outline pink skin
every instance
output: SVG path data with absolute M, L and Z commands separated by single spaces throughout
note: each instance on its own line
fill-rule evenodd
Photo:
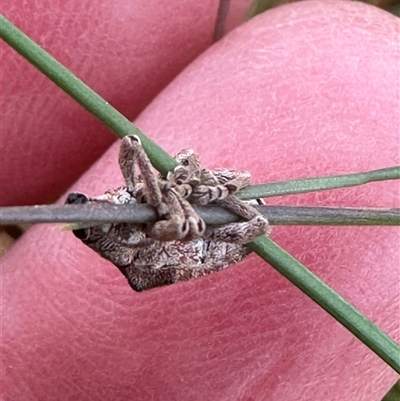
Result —
M 176 1 L 161 2 L 154 0 L 108 0 L 86 1 L 75 0 L 25 1 L 22 8 L 20 0 L 6 0 L 1 7 L 2 13 L 113 105 L 127 117 L 133 119 L 163 87 L 167 85 L 181 70 L 210 45 L 218 6 L 218 0 L 205 1 L 189 0 L 184 2 Z M 52 202 L 70 185 L 108 148 L 115 138 L 106 128 L 7 45 L 1 41 L 0 46 L 3 57 L 0 79 L 2 89 L 1 102 L 0 148 L 2 157 L 0 205 L 32 204 Z M 231 29 L 240 23 L 251 0 L 233 0 L 226 28 Z
M 394 371 L 290 283 L 255 255 L 235 267 L 200 280 L 134 294 L 114 266 L 103 260 L 58 226 L 35 226 L 3 259 L 3 365 L 5 372 L 3 392 L 4 400 L 131 399 L 178 400 L 347 400 L 380 399 L 398 378 Z M 227 166 L 252 170 L 256 182 L 362 171 L 399 164 L 398 145 L 399 121 L 397 19 L 381 10 L 360 3 L 315 1 L 292 4 L 273 10 L 241 27 L 205 53 L 174 81 L 139 117 L 136 124 L 171 153 L 188 146 L 196 148 L 206 166 Z M 274 227 L 272 238 L 303 262 L 398 342 L 400 338 L 398 325 L 399 229 L 387 227 Z M 399 189 L 397 182 L 384 182 L 354 188 L 273 199 L 271 203 L 372 207 L 398 207 Z M 117 143 L 70 189 L 94 195 L 123 182 L 117 164 Z M 70 155 L 78 162 L 80 153 Z

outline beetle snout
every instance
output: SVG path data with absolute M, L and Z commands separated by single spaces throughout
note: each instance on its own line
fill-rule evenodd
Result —
M 88 202 L 88 198 L 86 195 L 79 193 L 70 193 L 67 197 L 65 204 L 84 204 Z

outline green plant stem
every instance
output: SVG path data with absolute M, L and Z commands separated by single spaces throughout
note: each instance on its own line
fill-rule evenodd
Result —
M 249 244 L 250 248 L 265 260 L 279 272 L 306 294 L 350 331 L 398 373 L 400 373 L 400 347 L 388 336 L 327 285 L 292 256 L 280 247 L 269 238 L 264 236 L 258 238 Z
M 170 156 L 154 142 L 144 135 L 144 134 L 119 112 L 54 58 L 11 23 L 11 22 L 2 15 L 0 15 L 0 37 L 56 84 L 99 120 L 113 131 L 120 138 L 127 135 L 136 135 L 140 137 L 143 146 L 146 152 L 149 156 L 155 168 L 164 176 L 176 166 L 176 161 Z
M 398 380 L 392 387 L 384 397 L 381 401 L 399 401 L 400 399 L 400 380 Z
M 396 4 L 395 4 L 386 8 L 387 11 L 393 14 L 398 17 L 400 17 L 400 4 L 398 3 Z M 399 398 L 400 400 L 400 395 Z
M 269 9 L 276 7 L 284 3 L 282 0 L 253 0 L 253 1 L 246 15 L 246 20 L 248 20 L 268 10 Z
M 219 40 L 224 36 L 225 30 L 226 21 L 229 13 L 230 1 L 231 0 L 219 0 L 219 4 L 217 14 L 217 16 L 214 28 L 213 38 L 213 42 L 217 42 Z
M 400 364 L 396 357 L 400 351 L 398 345 L 366 318 L 361 315 L 336 293 L 328 287 L 291 256 L 269 239 L 262 237 L 249 244 L 252 248 L 256 252 L 290 280 L 298 287 L 357 336 L 378 355 L 397 371 L 400 373 Z M 0 36 L 16 50 L 47 76 L 55 82 L 120 137 L 132 133 L 139 135 L 145 148 L 155 167 L 164 175 L 175 166 L 174 160 L 165 152 L 139 132 L 133 125 L 107 103 L 19 30 L 9 21 L 0 15 Z
M 362 185 L 372 182 L 379 181 L 400 179 L 400 166 L 395 166 L 371 171 L 351 174 L 301 179 L 283 181 L 257 185 L 253 185 L 245 188 L 236 194 L 240 199 L 245 200 L 295 194 L 339 188 Z
M 0 225 L 14 225 L 24 223 L 86 223 L 86 227 L 95 225 L 120 222 L 131 223 L 143 223 L 156 221 L 157 217 L 153 208 L 147 204 L 135 205 L 89 204 L 83 205 L 51 205 L 4 207 L 0 208 Z M 355 225 L 396 226 L 400 225 L 400 209 L 363 209 L 343 208 L 309 207 L 264 205 L 260 206 L 254 206 L 257 210 L 267 217 L 271 225 L 342 225 L 350 226 Z M 207 225 L 223 225 L 241 220 L 238 216 L 216 205 L 198 206 L 194 205 L 195 210 Z

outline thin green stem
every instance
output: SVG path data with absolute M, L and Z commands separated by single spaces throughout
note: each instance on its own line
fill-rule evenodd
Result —
M 338 294 L 329 287 L 327 285 L 292 256 L 267 237 L 263 236 L 258 238 L 249 245 L 253 251 L 265 260 L 279 272 L 317 303 L 365 344 L 397 372 L 400 373 L 400 346 L 357 310 Z
M 119 112 L 54 58 L 11 23 L 11 22 L 2 15 L 0 15 L 0 37 L 62 89 L 93 115 L 97 118 L 119 137 L 130 135 L 136 135 L 140 137 L 144 148 L 152 161 L 153 165 L 161 174 L 165 175 L 176 166 L 176 161 L 170 156 L 154 142 L 147 137 L 127 119 Z
M 291 180 L 249 186 L 238 192 L 237 195 L 240 199 L 245 200 L 295 194 L 339 188 L 362 185 L 372 182 L 379 181 L 400 179 L 400 165 L 394 167 L 386 168 L 365 172 L 341 175 Z
M 282 0 L 253 0 L 253 1 L 247 13 L 246 18 L 248 20 L 266 11 L 267 10 L 280 5 L 282 2 Z
M 214 29 L 213 38 L 213 42 L 217 42 L 219 40 L 224 36 L 225 30 L 226 21 L 229 13 L 230 4 L 230 0 L 219 0 L 219 4 L 217 14 L 217 16 Z
M 128 223 L 146 223 L 156 221 L 157 216 L 153 208 L 146 204 L 140 205 L 87 204 L 83 205 L 52 205 L 4 207 L 0 208 L 0 225 L 14 225 L 24 223 L 84 223 L 91 226 L 102 224 L 123 222 Z M 354 225 L 395 226 L 400 225 L 400 209 L 363 209 L 343 208 L 309 207 L 263 205 L 254 207 L 268 219 L 271 225 L 342 225 L 350 226 Z M 238 216 L 216 205 L 198 206 L 194 205 L 195 210 L 207 225 L 223 225 L 241 220 Z
M 398 2 L 397 4 L 393 4 L 392 6 L 386 8 L 387 11 L 393 14 L 398 17 L 400 17 L 400 5 Z M 400 397 L 399 398 L 400 400 Z
M 398 380 L 392 387 L 384 397 L 381 401 L 399 401 L 400 399 L 400 380 Z

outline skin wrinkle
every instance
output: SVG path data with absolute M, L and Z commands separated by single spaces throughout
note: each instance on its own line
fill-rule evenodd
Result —
M 23 388 L 29 392 L 33 395 L 35 392 L 33 388 L 35 386 L 31 386 L 29 382 L 29 377 L 25 377 L 27 378 L 16 378 L 14 384 L 14 385 L 17 390 L 17 391 L 22 398 L 23 394 L 23 392 L 18 390 L 20 387 L 21 389 Z

